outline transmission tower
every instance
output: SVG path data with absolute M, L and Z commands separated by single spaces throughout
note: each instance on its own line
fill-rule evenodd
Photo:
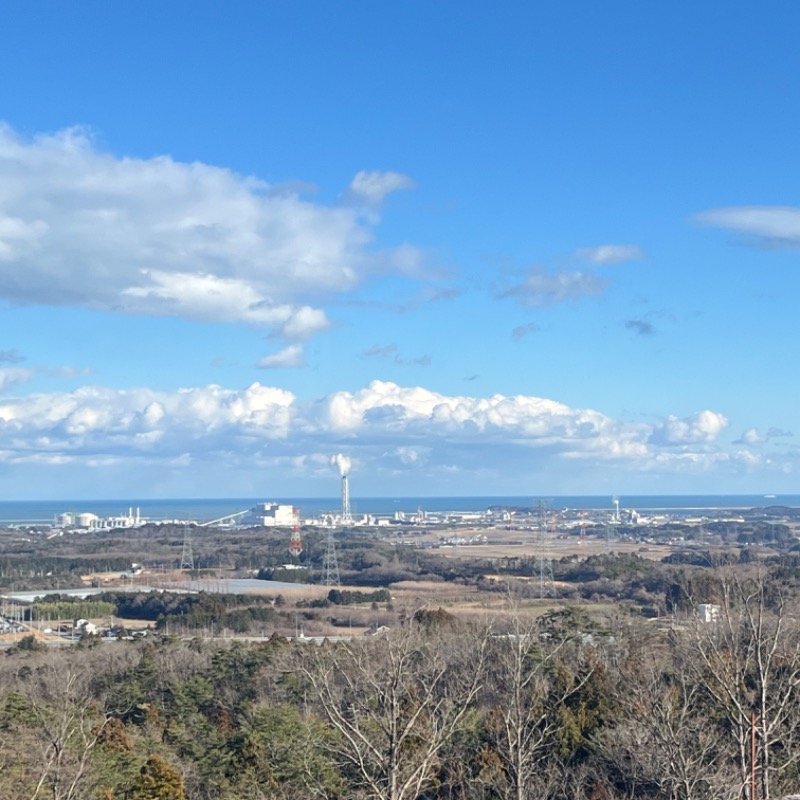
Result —
M 289 552 L 294 559 L 298 559 L 303 550 L 302 542 L 300 532 L 300 510 L 296 505 L 293 509 L 293 525 L 289 548 Z
M 191 525 L 184 525 L 184 534 L 180 568 L 182 570 L 193 570 L 195 569 L 192 545 L 191 532 Z
M 546 502 L 539 500 L 540 527 L 539 534 L 539 553 L 538 555 L 539 567 L 540 598 L 554 596 L 555 592 L 552 563 L 547 550 L 547 544 L 548 522 Z
M 327 586 L 340 586 L 340 577 L 336 552 L 333 528 L 329 528 L 327 535 L 326 550 L 324 555 L 323 564 L 323 569 L 324 575 L 323 584 Z

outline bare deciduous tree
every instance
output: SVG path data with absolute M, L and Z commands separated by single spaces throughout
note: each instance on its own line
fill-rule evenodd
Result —
M 352 783 L 370 796 L 382 800 L 415 800 L 433 781 L 438 769 L 441 751 L 461 726 L 478 693 L 484 671 L 487 638 L 444 629 L 424 630 L 409 626 L 379 640 L 358 640 L 319 647 L 309 645 L 302 654 L 300 670 L 328 721 L 338 735 L 331 747 Z
M 495 708 L 490 714 L 489 724 L 494 734 L 494 746 L 503 768 L 503 780 L 497 789 L 510 800 L 525 800 L 546 796 L 546 788 L 552 777 L 552 770 L 553 740 L 560 723 L 559 707 L 585 683 L 591 673 L 589 669 L 577 673 L 564 669 L 561 660 L 569 646 L 570 636 L 544 631 L 539 620 L 531 620 L 516 614 L 511 617 L 508 634 L 493 637 L 487 677 L 487 702 Z
M 751 719 L 755 713 L 757 736 L 757 794 L 761 800 L 767 800 L 796 786 L 786 786 L 786 777 L 800 759 L 800 730 L 796 727 L 800 714 L 800 626 L 794 609 L 781 587 L 768 581 L 763 571 L 759 568 L 751 578 L 729 569 L 722 577 L 719 619 L 711 622 L 696 621 L 684 642 L 687 664 L 694 669 L 694 678 L 708 692 L 717 713 L 725 719 L 735 744 L 740 797 L 749 797 L 750 775 Z
M 85 796 L 84 787 L 89 775 L 90 757 L 107 717 L 91 686 L 92 672 L 87 662 L 63 653 L 46 653 L 33 666 L 25 665 L 14 685 L 21 704 L 17 719 L 9 722 L 17 741 L 18 760 L 16 765 L 15 796 L 33 799 L 48 797 L 52 800 L 78 800 Z
M 673 664 L 669 658 L 652 654 L 643 662 L 638 659 L 625 665 L 620 675 L 619 711 L 614 725 L 605 730 L 598 744 L 603 755 L 614 767 L 633 796 L 643 796 L 649 787 L 655 796 L 671 800 L 734 800 L 739 794 L 739 788 L 725 758 L 725 733 L 709 715 L 705 690 L 680 665 Z

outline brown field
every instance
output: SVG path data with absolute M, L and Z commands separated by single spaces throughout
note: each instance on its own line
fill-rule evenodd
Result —
M 411 611 L 421 608 L 437 609 L 441 607 L 460 619 L 485 622 L 508 614 L 513 609 L 514 613 L 535 617 L 563 608 L 567 605 L 576 606 L 576 601 L 561 601 L 549 598 L 521 600 L 515 597 L 512 603 L 507 595 L 501 592 L 482 592 L 475 587 L 431 581 L 403 581 L 391 585 L 392 601 L 396 608 L 403 608 Z M 593 616 L 608 617 L 617 607 L 611 602 L 592 603 L 579 602 L 582 608 Z M 529 582 L 538 582 L 538 578 L 529 578 Z M 500 580 L 499 576 L 488 577 Z M 526 580 L 515 577 L 515 581 Z M 557 582 L 556 585 L 568 585 Z
M 484 544 L 440 545 L 435 551 L 446 557 L 482 558 L 486 559 L 524 557 L 537 557 L 541 552 L 537 533 L 532 531 L 493 529 L 462 529 L 449 531 L 438 531 L 424 534 L 419 538 L 420 544 L 437 545 L 443 536 L 459 536 L 467 539 L 475 535 L 486 535 L 488 542 Z M 570 535 L 563 538 L 549 534 L 545 542 L 546 557 L 556 559 L 572 555 L 583 557 L 611 552 L 616 553 L 636 554 L 651 560 L 660 560 L 671 552 L 672 546 L 624 541 L 612 541 L 608 544 L 603 537 L 590 536 L 585 539 Z
M 538 598 L 538 576 L 528 578 L 516 576 L 511 580 L 518 586 L 527 583 L 532 588 L 523 594 L 534 595 L 525 599 L 518 594 L 513 598 L 501 591 L 481 591 L 476 586 L 444 581 L 403 581 L 389 585 L 394 609 L 371 609 L 371 603 L 332 607 L 313 621 L 300 621 L 300 628 L 308 635 L 360 635 L 372 624 L 397 624 L 397 615 L 409 615 L 422 608 L 434 609 L 441 608 L 466 621 L 485 621 L 504 616 L 510 611 L 536 617 L 576 603 L 593 616 L 607 619 L 617 607 L 611 602 L 596 603 Z M 476 528 L 425 531 L 410 538 L 407 545 L 425 547 L 428 552 L 450 559 L 473 559 L 486 564 L 486 578 L 501 584 L 508 580 L 493 569 L 491 561 L 510 558 L 537 558 L 542 552 L 538 531 Z M 671 546 L 628 541 L 606 541 L 603 535 L 581 539 L 575 535 L 553 532 L 545 538 L 545 555 L 555 561 L 570 556 L 581 558 L 609 553 L 634 554 L 656 561 L 673 551 Z M 135 576 L 122 576 L 119 572 L 94 573 L 83 576 L 84 585 L 121 586 L 145 586 L 177 589 L 187 582 L 187 575 L 178 570 L 145 570 Z M 299 619 L 291 610 L 298 601 L 325 598 L 331 587 L 320 585 L 301 585 L 277 588 L 266 585 L 247 590 L 254 595 L 275 597 L 279 593 L 285 600 L 289 616 L 277 627 L 284 635 L 295 635 Z M 487 536 L 487 544 L 440 545 L 443 537 L 470 538 L 474 536 Z M 227 591 L 226 581 L 221 571 L 220 577 L 201 580 L 212 591 Z M 368 592 L 371 587 L 342 585 L 341 590 Z M 328 615 L 338 620 L 335 625 L 330 622 Z M 555 583 L 568 588 L 568 584 Z

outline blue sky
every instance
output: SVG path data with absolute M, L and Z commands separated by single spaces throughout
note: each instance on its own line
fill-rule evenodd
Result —
M 127 4 L 35 2 L 7 4 L 0 37 L 0 358 L 0 494 L 10 499 L 71 497 L 300 496 L 336 493 L 335 454 L 351 459 L 353 495 L 732 493 L 795 493 L 800 469 L 796 321 L 800 236 L 797 4 L 589 2 L 185 2 Z

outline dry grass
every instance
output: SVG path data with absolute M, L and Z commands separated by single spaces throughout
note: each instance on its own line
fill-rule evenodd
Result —
M 628 554 L 635 554 L 654 561 L 660 561 L 674 549 L 667 545 L 643 545 L 638 542 L 612 542 L 608 545 L 605 540 L 595 539 L 581 540 L 571 537 L 564 539 L 552 538 L 546 541 L 544 551 L 547 558 L 558 559 L 567 556 L 585 557 L 607 553 Z M 505 558 L 538 557 L 542 551 L 538 540 L 521 541 L 516 536 L 516 541 L 505 543 L 491 539 L 486 545 L 464 545 L 439 547 L 435 552 L 449 558 L 493 559 Z

